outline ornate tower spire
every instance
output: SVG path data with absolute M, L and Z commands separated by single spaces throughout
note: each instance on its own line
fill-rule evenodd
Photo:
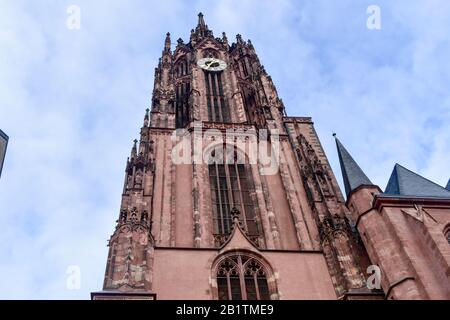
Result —
M 166 35 L 164 47 L 161 58 L 159 60 L 158 66 L 155 70 L 154 84 L 150 122 L 150 127 L 172 128 L 174 125 L 174 113 L 173 106 L 174 96 L 173 67 L 173 60 L 174 58 L 171 49 L 171 41 L 170 34 L 169 31 Z
M 149 111 L 150 111 L 148 107 L 146 110 L 146 112 L 144 118 L 144 122 L 143 127 L 148 127 L 149 123 Z
M 167 32 L 165 40 L 165 44 L 163 53 L 170 53 L 171 49 L 171 41 L 170 34 L 171 33 Z
M 152 201 L 152 194 L 154 177 L 153 154 L 152 141 L 150 141 L 150 127 L 148 127 L 149 115 L 149 109 L 147 109 L 144 119 L 144 125 L 141 130 L 139 145 L 137 138 L 133 142 L 130 157 L 127 162 L 120 211 L 115 230 L 109 241 L 109 253 L 102 292 L 92 293 L 93 298 L 98 299 L 117 296 L 122 297 L 133 297 L 132 293 L 144 299 L 152 299 L 152 276 L 151 271 L 153 267 L 154 240 L 151 234 L 152 222 L 152 209 L 149 205 Z
M 137 155 L 137 144 L 138 140 L 136 139 L 132 142 L 134 143 L 132 149 L 131 153 L 131 157 L 132 159 L 136 159 Z
M 201 11 L 198 15 L 198 27 L 206 27 L 206 25 L 204 20 L 204 16 Z
M 195 33 L 197 37 L 197 39 L 199 39 L 212 35 L 212 31 L 210 30 L 209 29 L 204 20 L 204 17 L 202 13 L 200 12 L 198 15 L 198 23 L 195 30 Z
M 340 164 L 346 193 L 347 197 L 353 190 L 362 185 L 374 185 L 365 174 L 356 162 L 345 148 L 336 136 L 336 133 L 334 135 L 336 142 Z
M 223 32 L 222 35 L 222 41 L 224 45 L 228 48 L 229 48 L 228 38 L 227 37 L 225 32 Z

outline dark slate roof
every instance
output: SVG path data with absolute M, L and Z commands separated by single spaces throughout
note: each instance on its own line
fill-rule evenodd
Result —
M 344 183 L 346 193 L 347 197 L 353 190 L 362 185 L 372 185 L 372 183 L 349 153 L 336 137 L 336 142 L 340 164 Z
M 398 164 L 396 164 L 394 168 L 384 193 L 394 195 L 414 196 L 423 197 L 450 197 L 450 191 L 435 183 L 409 170 Z
M 447 191 L 448 190 L 450 190 L 450 178 L 446 186 Z

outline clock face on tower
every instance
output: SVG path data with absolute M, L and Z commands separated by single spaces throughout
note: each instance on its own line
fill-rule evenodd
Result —
M 224 70 L 227 66 L 226 62 L 222 60 L 214 58 L 202 58 L 197 61 L 197 65 L 205 70 L 209 71 L 213 71 L 216 72 Z

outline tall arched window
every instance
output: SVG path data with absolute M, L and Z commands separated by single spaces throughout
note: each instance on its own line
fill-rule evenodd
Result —
M 268 271 L 258 259 L 249 255 L 238 253 L 229 256 L 219 261 L 216 268 L 217 292 L 217 298 L 220 300 L 267 300 L 271 299 L 271 294 L 276 294 L 276 287 L 274 282 L 269 285 L 268 278 Z
M 174 73 L 178 81 L 177 81 L 175 89 L 175 100 L 176 124 L 176 128 L 184 128 L 187 124 L 189 122 L 190 116 L 189 99 L 191 88 L 189 79 L 178 79 L 188 75 L 188 63 L 186 58 L 182 57 L 175 62 Z
M 190 115 L 189 108 L 190 82 L 180 82 L 176 87 L 175 95 L 176 97 L 176 128 L 184 128 L 189 121 Z
M 240 211 L 240 219 L 243 227 L 247 234 L 252 240 L 256 240 L 259 235 L 256 212 L 255 212 L 251 194 L 254 188 L 252 179 L 246 163 L 239 163 L 236 152 L 234 157 L 235 161 L 215 161 L 209 165 L 209 173 L 214 225 L 214 233 L 217 245 L 221 245 L 224 241 L 227 235 L 231 234 L 232 222 L 231 212 L 234 207 Z
M 231 120 L 229 109 L 228 102 L 225 97 L 222 82 L 222 72 L 214 72 L 204 71 L 206 87 L 207 95 L 206 94 L 209 121 L 220 122 L 230 122 Z
M 188 74 L 188 64 L 186 60 L 184 59 L 180 59 L 182 60 L 177 61 L 175 65 L 174 71 L 175 75 L 176 78 L 182 77 Z

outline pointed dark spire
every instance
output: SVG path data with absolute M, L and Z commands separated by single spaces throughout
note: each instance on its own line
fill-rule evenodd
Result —
M 425 197 L 450 197 L 450 191 L 435 183 L 413 172 L 398 164 L 396 164 L 386 187 L 385 194 L 410 196 Z
M 349 153 L 341 143 L 334 133 L 333 136 L 335 137 L 337 148 L 344 184 L 347 197 L 353 190 L 362 185 L 373 185 L 372 183 Z
M 446 186 L 446 189 L 450 191 L 450 178 Z

